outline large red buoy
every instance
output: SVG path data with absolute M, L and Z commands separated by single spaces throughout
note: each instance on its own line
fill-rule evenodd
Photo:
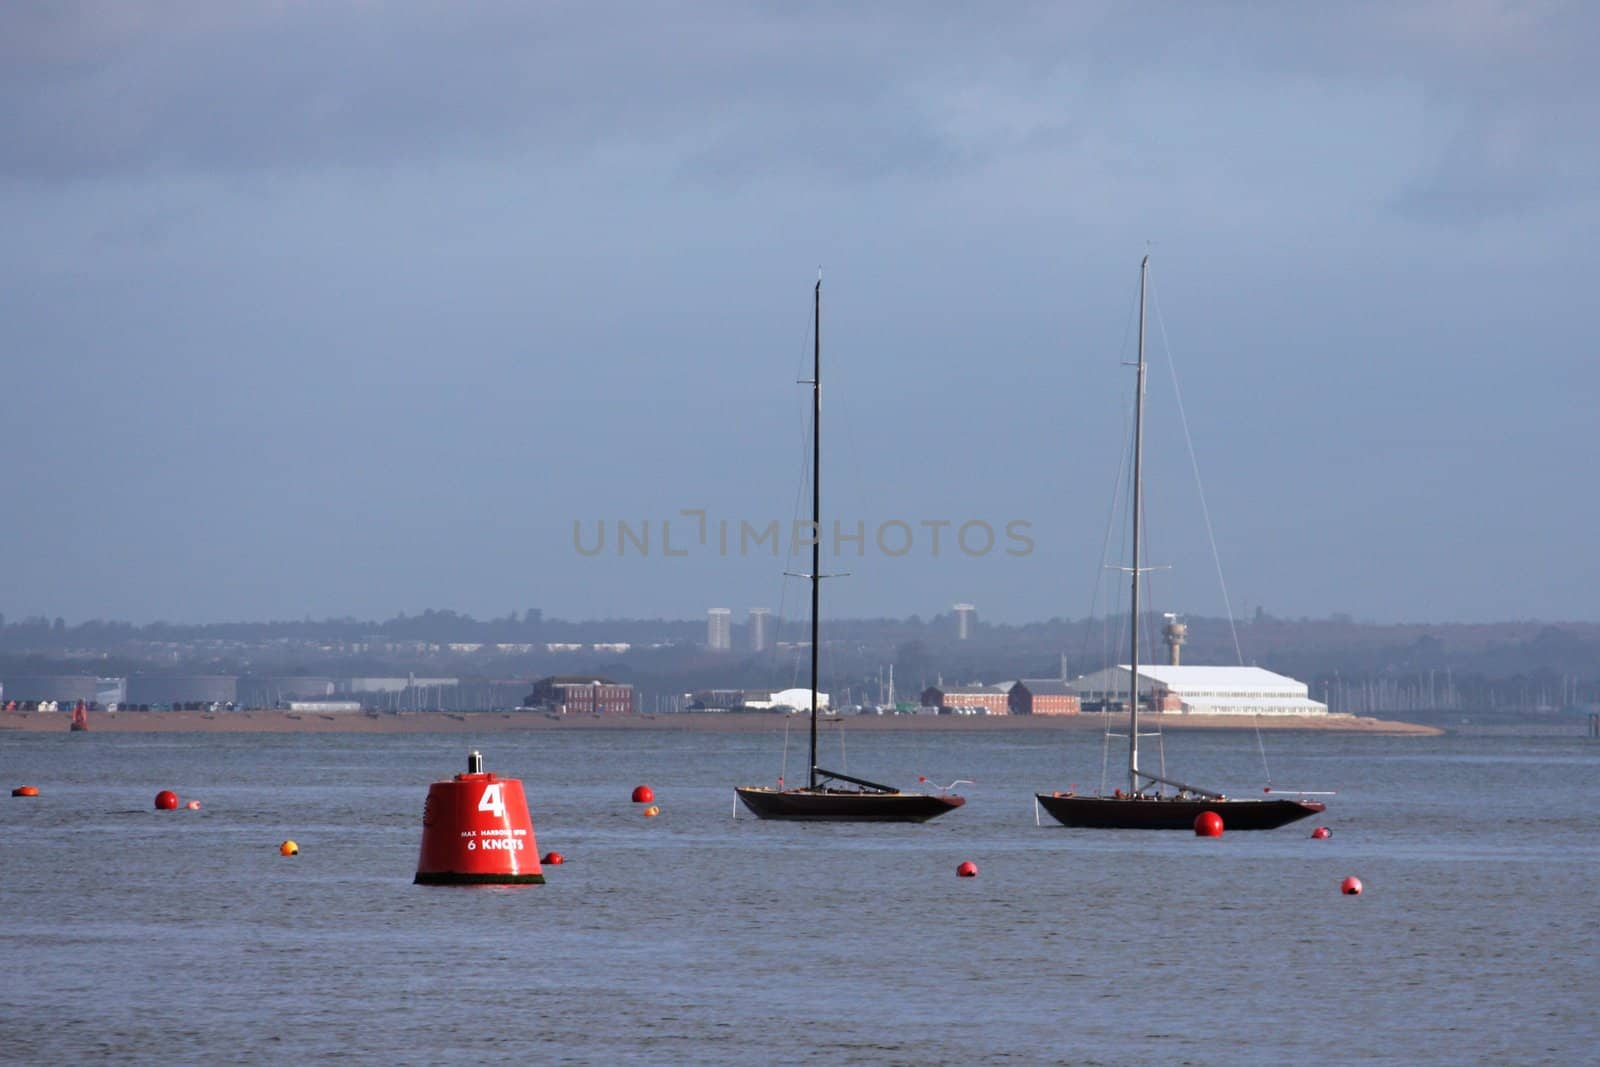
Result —
M 564 864 L 564 857 L 560 852 L 553 851 L 546 854 L 542 859 L 542 864 L 547 865 L 560 865 Z
M 1194 818 L 1194 832 L 1196 836 L 1205 837 L 1219 837 L 1223 834 L 1224 826 L 1222 817 L 1215 811 L 1207 810 L 1200 813 Z
M 978 868 L 976 864 L 971 861 L 965 861 L 958 865 L 957 872 L 958 877 L 967 878 L 976 877 L 978 873 Z
M 1350 876 L 1343 880 L 1341 884 L 1341 892 L 1345 895 L 1360 895 L 1363 890 L 1363 886 L 1360 880 L 1354 876 Z
M 469 754 L 467 773 L 432 783 L 424 805 L 422 838 L 415 884 L 505 884 L 545 882 L 521 781 L 483 772 L 481 754 L 475 751 Z
M 633 803 L 648 804 L 653 803 L 655 797 L 652 787 L 642 784 L 635 787 L 631 797 Z
M 1331 837 L 1331 830 L 1327 827 L 1317 827 L 1312 832 L 1310 836 L 1312 839 L 1323 840 Z
M 154 805 L 157 810 L 174 810 L 178 807 L 179 799 L 177 794 L 170 790 L 162 790 L 155 796 Z

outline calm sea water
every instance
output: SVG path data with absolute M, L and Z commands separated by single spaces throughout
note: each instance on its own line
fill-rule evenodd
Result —
M 1311 823 L 1206 841 L 1188 834 L 1086 831 L 1034 825 L 1033 790 L 1098 785 L 1102 741 L 1092 735 L 847 733 L 849 771 L 902 783 L 972 778 L 968 807 L 924 826 L 801 825 L 733 819 L 733 785 L 776 780 L 783 738 L 640 731 L 427 736 L 0 735 L 0 1062 L 486 1062 L 502 1056 L 543 1063 L 1094 1064 L 1577 1064 L 1594 1062 L 1600 970 L 1596 926 L 1600 744 L 1575 737 L 1390 738 L 1306 733 L 1268 737 L 1267 753 L 1278 784 L 1339 790 L 1324 818 L 1333 839 L 1310 841 Z M 467 889 L 412 886 L 426 785 L 461 770 L 468 747 L 483 750 L 487 769 L 525 781 L 540 849 L 566 854 L 545 886 Z M 1258 790 L 1264 773 L 1253 735 L 1169 734 L 1167 767 L 1176 775 L 1242 792 Z M 662 816 L 643 819 L 628 795 L 640 781 L 655 787 Z M 151 810 L 162 787 L 203 802 L 201 812 Z M 1366 884 L 1362 897 L 1341 897 L 1338 883 L 1352 873 Z M 788 756 L 791 781 L 801 767 L 798 730 Z M 23 782 L 42 788 L 37 800 L 8 797 Z M 961 860 L 979 864 L 978 879 L 955 878 Z M 303 848 L 295 859 L 276 853 L 285 837 Z

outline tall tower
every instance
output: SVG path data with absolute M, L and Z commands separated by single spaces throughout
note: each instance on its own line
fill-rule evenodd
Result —
M 770 640 L 770 611 L 765 608 L 750 608 L 748 620 L 750 642 L 752 651 L 759 652 L 766 650 L 769 646 Z
M 1163 629 L 1163 637 L 1169 649 L 1169 666 L 1180 666 L 1181 648 L 1186 642 L 1187 628 L 1180 615 L 1168 612 L 1163 614 L 1167 622 Z
M 731 651 L 731 610 L 726 608 L 713 608 L 708 611 L 707 628 L 707 647 L 713 651 Z
M 953 607 L 957 622 L 957 639 L 964 641 L 970 638 L 973 626 L 976 621 L 976 611 L 975 606 L 969 603 L 957 603 Z

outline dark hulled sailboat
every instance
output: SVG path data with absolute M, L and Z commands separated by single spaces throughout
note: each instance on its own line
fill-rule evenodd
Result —
M 1269 830 L 1325 810 L 1324 803 L 1294 798 L 1235 798 L 1143 771 L 1138 763 L 1139 685 L 1140 541 L 1143 511 L 1142 462 L 1142 420 L 1145 390 L 1145 304 L 1148 256 L 1141 263 L 1136 399 L 1134 427 L 1132 514 L 1132 601 L 1128 709 L 1129 762 L 1127 790 L 1117 789 L 1110 796 L 1054 792 L 1036 794 L 1036 802 L 1057 821 L 1069 827 L 1134 829 L 1193 829 L 1196 817 L 1207 810 L 1219 814 L 1227 830 Z
M 819 631 L 820 573 L 820 538 L 815 532 L 821 530 L 820 461 L 820 301 L 821 283 L 820 276 L 814 290 L 813 367 L 812 390 L 812 532 L 810 583 L 810 736 L 807 786 L 789 789 L 760 786 L 736 786 L 737 799 L 761 819 L 922 822 L 953 810 L 966 802 L 958 795 L 907 793 L 887 785 L 820 768 L 817 755 Z

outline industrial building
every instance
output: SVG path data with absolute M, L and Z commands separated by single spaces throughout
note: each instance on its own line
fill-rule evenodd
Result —
M 1310 699 L 1307 684 L 1257 667 L 1140 665 L 1138 690 L 1140 703 L 1144 709 L 1179 714 L 1214 715 L 1293 715 L 1316 716 L 1329 714 L 1326 704 Z M 1125 707 L 1129 686 L 1129 667 L 1122 665 L 1079 677 L 1070 684 L 1086 708 Z
M 777 691 L 747 691 L 745 707 L 758 710 L 782 710 L 789 709 L 809 711 L 811 706 L 811 692 L 809 688 L 791 688 Z M 830 707 L 829 694 L 818 691 L 817 696 L 817 708 L 824 711 Z
M 687 704 L 691 710 L 720 712 L 739 711 L 810 710 L 810 688 L 790 688 L 781 690 L 759 689 L 710 689 L 688 694 Z M 818 692 L 818 709 L 829 708 L 829 694 Z
M 635 695 L 632 685 L 594 676 L 551 676 L 535 681 L 532 692 L 522 701 L 524 707 L 545 708 L 564 714 L 632 714 L 635 709 Z
M 1021 679 L 1012 686 L 1007 694 L 1010 713 L 1017 715 L 1050 715 L 1077 714 L 1081 709 L 1081 699 L 1070 683 L 1059 679 Z

